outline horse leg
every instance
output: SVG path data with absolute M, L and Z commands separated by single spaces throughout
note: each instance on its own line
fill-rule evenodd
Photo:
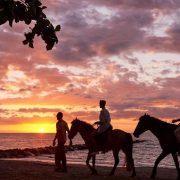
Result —
M 172 153 L 172 156 L 174 160 L 177 171 L 178 175 L 177 180 L 179 180 L 180 178 L 180 172 L 178 159 L 176 153 Z
M 134 163 L 134 159 L 132 157 L 132 161 L 133 169 L 131 177 L 132 175 L 132 177 L 136 176 L 136 173 Z
M 126 156 L 126 167 L 127 171 L 131 171 L 132 169 L 132 173 L 131 177 L 137 176 L 136 175 L 136 173 L 134 164 L 134 160 L 132 156 L 132 151 L 130 152 L 124 151 L 124 152 Z
M 136 175 L 136 173 L 134 164 L 133 153 L 132 155 L 133 151 L 132 153 L 133 146 L 132 148 L 132 142 L 128 144 L 126 144 L 126 146 L 122 148 L 122 149 L 126 156 L 126 167 L 127 171 L 131 171 L 132 169 L 132 173 L 131 177 L 137 176 Z
M 87 157 L 86 164 L 90 169 L 91 170 L 93 175 L 96 175 L 97 173 L 96 169 L 89 164 L 89 162 L 92 156 L 90 154 L 90 152 L 89 152 Z
M 156 160 L 153 168 L 152 173 L 150 178 L 153 179 L 155 178 L 157 171 L 157 167 L 161 160 L 165 158 L 169 153 L 162 151 L 162 152 Z
M 96 156 L 95 154 L 92 158 L 92 163 L 94 170 L 95 168 L 95 164 Z
M 114 175 L 115 170 L 119 162 L 119 156 L 118 155 L 119 151 L 113 151 L 113 154 L 115 162 L 113 167 L 109 175 Z

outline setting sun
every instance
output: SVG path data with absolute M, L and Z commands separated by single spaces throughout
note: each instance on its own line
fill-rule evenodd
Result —
M 41 128 L 41 130 L 40 128 L 38 132 L 41 133 L 45 133 L 45 129 Z

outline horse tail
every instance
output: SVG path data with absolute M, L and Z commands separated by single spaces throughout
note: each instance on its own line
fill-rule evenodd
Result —
M 126 139 L 125 146 L 122 148 L 124 149 L 122 149 L 126 156 L 125 157 L 125 166 L 127 171 L 129 171 L 133 170 L 134 166 L 134 162 L 132 154 L 133 152 L 133 141 L 132 137 L 130 133 L 127 133 L 126 135 Z

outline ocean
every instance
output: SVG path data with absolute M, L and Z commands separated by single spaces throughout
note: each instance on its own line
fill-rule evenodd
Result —
M 17 134 L 11 133 L 9 134 L 5 133 L 1 133 L 0 136 L 0 150 L 14 149 L 16 148 L 20 149 L 29 148 L 35 148 L 48 146 L 52 145 L 53 137 L 54 139 L 54 134 L 45 133 L 39 134 L 27 134 L 25 133 L 21 134 L 21 133 Z M 143 140 L 143 141 L 139 143 L 135 143 L 133 147 L 133 155 L 136 167 L 153 167 L 155 161 L 159 154 L 160 154 L 161 150 L 159 143 L 155 136 L 150 132 L 145 132 L 145 133 L 141 135 L 138 139 L 139 140 Z M 67 157 L 67 162 L 70 164 L 85 164 L 86 159 L 87 155 L 87 150 L 77 150 L 73 151 L 68 151 L 66 155 Z M 96 163 L 97 165 L 106 166 L 113 166 L 114 162 L 113 156 L 111 151 L 105 154 L 98 154 L 96 159 Z M 54 162 L 54 155 L 50 155 L 42 154 L 44 155 L 36 156 L 32 156 L 25 158 L 16 158 L 16 160 L 38 161 L 45 162 L 53 164 Z M 170 155 L 160 162 L 159 166 L 162 167 L 175 168 L 171 155 Z M 73 144 L 84 144 L 84 142 L 80 135 L 78 134 L 73 140 Z M 123 166 L 124 164 L 124 155 L 121 151 L 119 154 L 120 160 L 119 166 Z M 69 141 L 67 139 L 66 145 L 68 145 Z M 134 140 L 137 140 L 137 139 L 133 137 Z

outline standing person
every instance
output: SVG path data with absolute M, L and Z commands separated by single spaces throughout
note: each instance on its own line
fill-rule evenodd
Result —
M 63 114 L 62 112 L 58 112 L 56 116 L 57 117 L 57 121 L 58 121 L 56 124 L 56 132 L 53 142 L 53 146 L 55 146 L 56 142 L 56 138 L 58 143 L 56 148 L 55 151 L 55 163 L 56 167 L 55 171 L 58 171 L 67 172 L 67 168 L 66 157 L 64 145 L 66 141 L 66 132 L 70 133 L 69 132 L 69 129 L 67 124 L 63 119 Z
M 98 144 L 103 144 L 104 142 L 105 141 L 106 141 L 107 136 L 103 136 L 107 134 L 106 132 L 113 129 L 112 128 L 110 121 L 111 123 L 111 119 L 109 111 L 107 110 L 105 106 L 106 106 L 106 101 L 104 100 L 100 100 L 99 102 L 99 106 L 101 109 L 99 116 L 99 121 L 95 122 L 94 125 L 99 125 L 99 126 L 97 130 L 96 140 Z

